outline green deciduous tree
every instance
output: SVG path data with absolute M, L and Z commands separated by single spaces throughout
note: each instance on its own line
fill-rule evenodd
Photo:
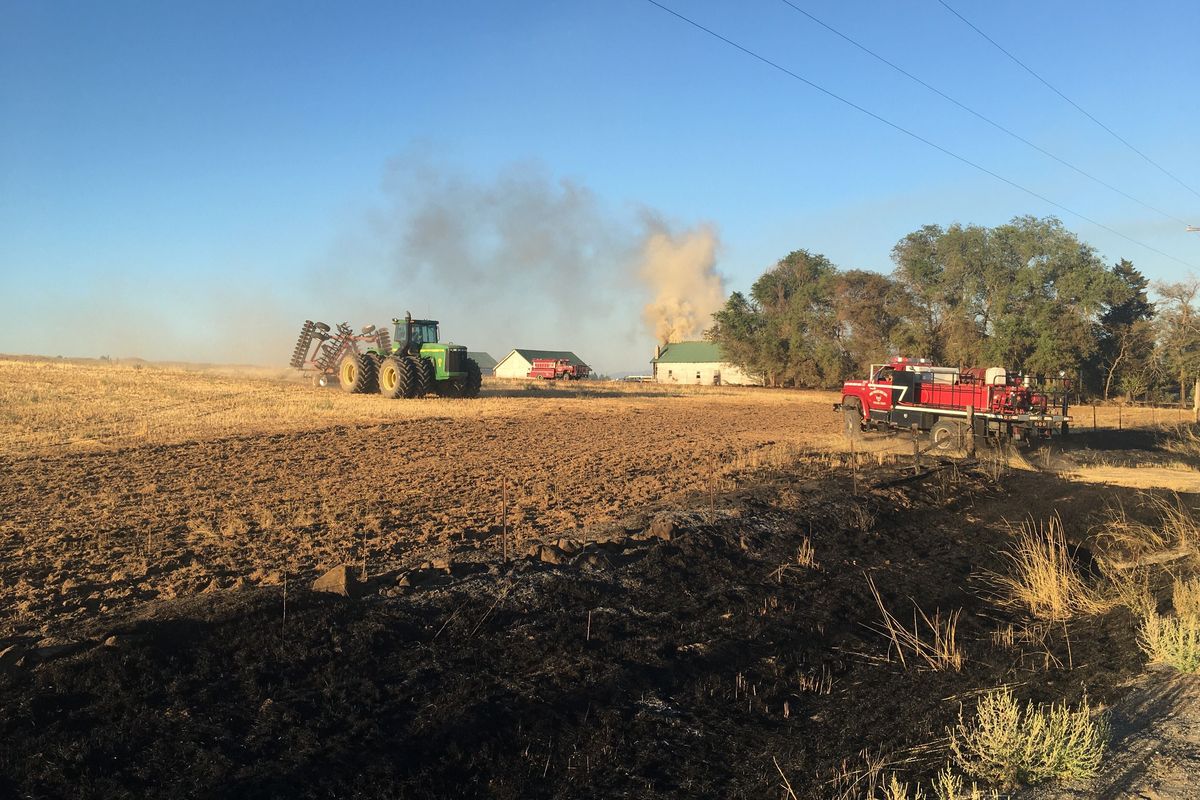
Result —
M 1179 401 L 1186 402 L 1188 383 L 1200 375 L 1200 312 L 1196 305 L 1200 290 L 1200 281 L 1193 276 L 1180 282 L 1155 284 L 1155 291 L 1160 297 L 1158 316 L 1158 344 L 1162 351 L 1162 357 L 1165 369 L 1178 378 Z
M 1121 287 L 1091 247 L 1081 242 L 1056 219 L 1025 216 L 991 229 L 975 226 L 927 226 L 903 238 L 893 250 L 896 280 L 908 289 L 918 311 L 911 320 L 915 341 L 924 347 L 923 354 L 941 363 L 960 364 L 1001 363 L 1018 370 L 1047 373 L 1075 368 L 1096 350 L 1096 319 L 1107 303 L 1121 294 Z
M 1154 307 L 1146 297 L 1146 279 L 1126 260 L 1109 269 L 1094 251 L 1054 218 L 1023 216 L 993 228 L 974 225 L 924 226 L 901 239 L 891 251 L 895 269 L 890 276 L 863 270 L 841 271 L 824 256 L 800 249 L 788 254 L 758 279 L 748 294 L 734 293 L 715 318 L 708 337 L 721 344 L 728 359 L 750 372 L 766 376 L 772 385 L 833 386 L 892 355 L 924 356 L 944 365 L 1008 367 L 1022 372 L 1048 374 L 1090 369 L 1091 385 L 1107 394 L 1119 386 L 1129 393 L 1153 382 L 1155 364 L 1166 363 L 1179 375 L 1200 373 L 1200 314 L 1190 311 L 1200 292 L 1200 283 L 1166 287 L 1171 314 L 1156 331 L 1164 348 L 1157 359 L 1151 347 Z
M 1147 290 L 1149 282 L 1131 262 L 1122 258 L 1111 270 L 1124 296 L 1113 301 L 1099 318 L 1096 362 L 1102 382 L 1102 397 L 1107 401 L 1115 390 L 1123 390 L 1130 398 L 1148 391 L 1154 365 L 1154 331 L 1151 322 L 1154 315 L 1154 304 L 1148 301 Z

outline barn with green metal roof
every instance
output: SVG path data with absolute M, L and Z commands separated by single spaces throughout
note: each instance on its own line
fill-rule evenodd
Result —
M 748 375 L 738 367 L 728 362 L 717 343 L 705 341 L 687 341 L 670 343 L 657 348 L 656 355 L 652 362 L 655 382 L 700 385 L 760 385 L 764 383 L 761 377 Z
M 577 355 L 570 351 L 543 350 L 524 348 L 516 348 L 498 362 L 493 369 L 493 373 L 496 377 L 507 378 L 527 378 L 534 359 L 567 359 L 572 365 L 586 366 L 586 362 L 582 361 Z

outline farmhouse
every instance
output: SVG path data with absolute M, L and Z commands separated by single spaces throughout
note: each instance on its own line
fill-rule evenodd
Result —
M 493 369 L 493 373 L 496 377 L 507 378 L 526 378 L 531 367 L 533 359 L 566 359 L 575 365 L 586 365 L 574 352 L 566 351 L 540 350 L 521 348 L 513 350 L 498 362 Z
M 479 367 L 482 375 L 491 375 L 493 370 L 498 363 L 488 352 L 468 352 L 468 357 L 474 360 Z
M 705 341 L 687 341 L 670 343 L 656 349 L 656 356 L 652 361 L 655 382 L 666 383 L 717 385 L 764 385 L 761 377 L 748 375 L 739 368 L 727 362 L 717 344 Z

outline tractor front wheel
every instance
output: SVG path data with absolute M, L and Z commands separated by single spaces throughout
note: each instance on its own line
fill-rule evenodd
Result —
M 344 391 L 351 393 L 366 393 L 375 390 L 377 377 L 376 362 L 368 355 L 351 352 L 346 354 L 339 364 L 338 375 L 341 386 Z
M 413 379 L 413 397 L 422 397 L 434 389 L 436 375 L 432 362 L 428 359 L 418 356 L 409 356 L 408 361 L 411 367 Z
M 379 390 L 382 395 L 392 399 L 408 398 L 414 396 L 415 381 L 411 362 L 403 356 L 391 356 L 383 361 L 379 373 Z
M 481 371 L 475 359 L 467 358 L 465 362 L 465 368 L 466 374 L 463 379 L 462 396 L 466 398 L 476 398 L 479 394 L 482 380 Z

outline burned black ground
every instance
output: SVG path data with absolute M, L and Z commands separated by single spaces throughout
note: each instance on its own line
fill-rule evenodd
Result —
M 994 632 L 1024 617 L 999 603 L 988 573 L 1004 570 L 1012 523 L 1057 512 L 1073 541 L 1082 542 L 1114 499 L 1136 508 L 1134 492 L 1068 483 L 1040 473 L 993 473 L 983 466 L 944 469 L 920 481 L 870 488 L 902 476 L 896 465 L 856 473 L 812 465 L 756 475 L 753 485 L 673 507 L 633 510 L 622 534 L 555 548 L 563 564 L 528 559 L 402 591 L 393 590 L 395 575 L 373 582 L 368 597 L 345 599 L 282 587 L 218 592 L 187 600 L 160 602 L 123 619 L 101 619 L 69 633 L 79 651 L 32 648 L 0 674 L 0 796 L 49 797 L 783 797 L 781 770 L 798 797 L 829 797 L 846 788 L 836 777 L 861 766 L 860 751 L 891 758 L 911 777 L 929 777 L 946 759 L 939 744 L 974 691 L 1006 683 L 1031 699 L 1112 702 L 1143 665 L 1124 609 L 1047 631 L 1038 643 L 997 644 Z M 900 665 L 878 628 L 881 617 L 867 586 L 870 575 L 895 616 L 962 610 L 958 633 L 967 661 L 961 673 Z M 797 553 L 806 538 L 815 550 L 816 567 L 797 564 Z M 641 536 L 656 516 L 669 541 Z

